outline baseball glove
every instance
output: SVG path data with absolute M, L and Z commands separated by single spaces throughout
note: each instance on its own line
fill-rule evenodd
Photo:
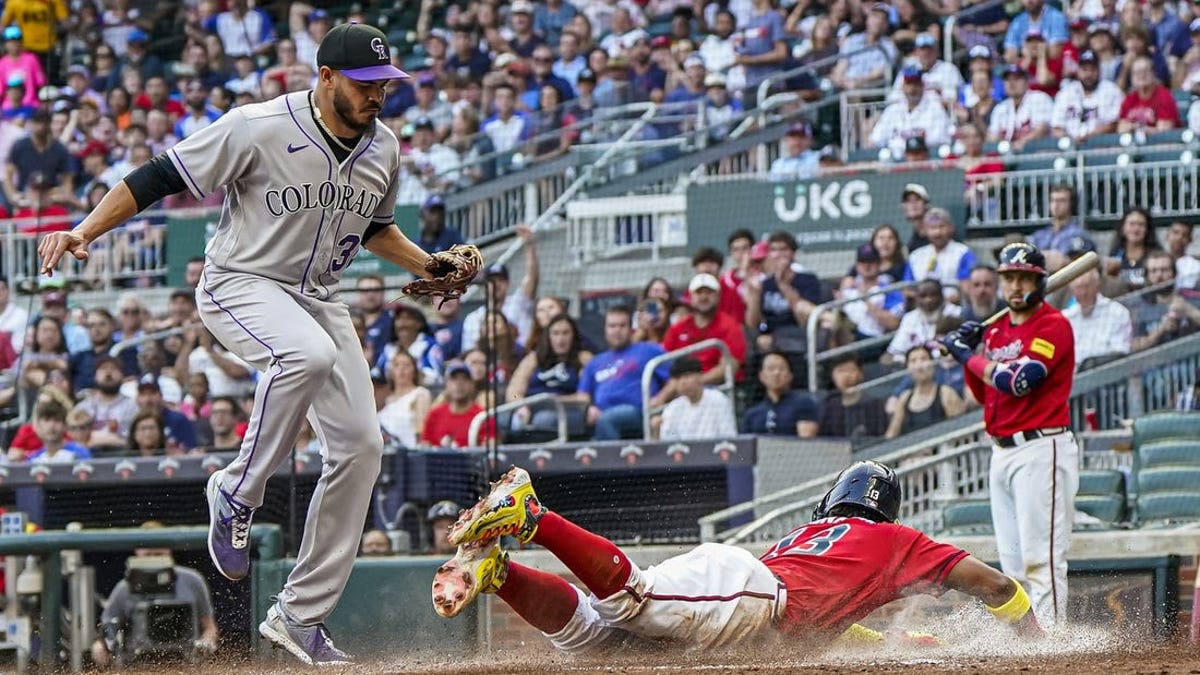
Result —
M 478 248 L 471 244 L 453 245 L 450 249 L 432 254 L 424 265 L 431 278 L 419 278 L 402 287 L 403 294 L 415 297 L 441 295 L 441 304 L 448 300 L 461 297 L 467 288 L 472 283 L 483 266 L 483 258 Z

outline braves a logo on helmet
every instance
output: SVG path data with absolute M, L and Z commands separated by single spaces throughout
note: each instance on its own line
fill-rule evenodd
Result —
M 1021 264 L 1030 264 L 1027 258 L 1028 254 L 1028 250 L 1023 248 L 1016 248 L 1012 254 L 1009 261 L 1010 263 Z
M 374 37 L 370 43 L 371 49 L 375 51 L 379 56 L 380 60 L 385 61 L 389 60 L 389 57 L 387 49 L 382 39 L 378 37 Z

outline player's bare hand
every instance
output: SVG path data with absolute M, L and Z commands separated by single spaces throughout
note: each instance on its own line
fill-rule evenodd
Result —
M 38 244 L 38 255 L 42 262 L 41 273 L 49 276 L 53 276 L 53 271 L 62 257 L 68 253 L 74 256 L 77 260 L 84 261 L 89 257 L 88 248 L 89 242 L 82 236 L 72 231 L 48 233 Z

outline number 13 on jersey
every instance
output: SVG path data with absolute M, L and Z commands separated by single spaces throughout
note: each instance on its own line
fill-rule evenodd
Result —
M 817 533 L 809 534 L 812 528 L 808 525 L 798 528 L 776 543 L 763 559 L 783 555 L 823 555 L 839 540 L 851 530 L 851 524 L 841 523 Z

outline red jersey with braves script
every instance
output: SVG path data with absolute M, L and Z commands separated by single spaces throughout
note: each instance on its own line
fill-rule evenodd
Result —
M 921 593 L 941 595 L 943 583 L 955 565 L 969 554 L 959 548 L 934 541 L 919 531 L 896 523 L 880 523 L 865 519 L 836 517 L 818 520 L 798 527 L 778 542 L 760 559 L 787 587 L 787 603 L 780 631 L 793 634 L 821 631 L 841 632 L 877 608 L 906 595 Z
M 1023 397 L 1013 396 L 986 384 L 966 368 L 966 382 L 978 400 L 983 401 L 985 426 L 991 436 L 1009 436 L 1026 430 L 1070 426 L 1068 403 L 1075 369 L 1074 342 L 1073 331 L 1070 324 L 1060 311 L 1043 302 L 1021 325 L 1013 325 L 1008 315 L 985 330 L 983 341 L 985 359 L 1004 363 L 1023 359 L 1040 361 L 1047 369 L 1047 376 L 1032 392 Z

